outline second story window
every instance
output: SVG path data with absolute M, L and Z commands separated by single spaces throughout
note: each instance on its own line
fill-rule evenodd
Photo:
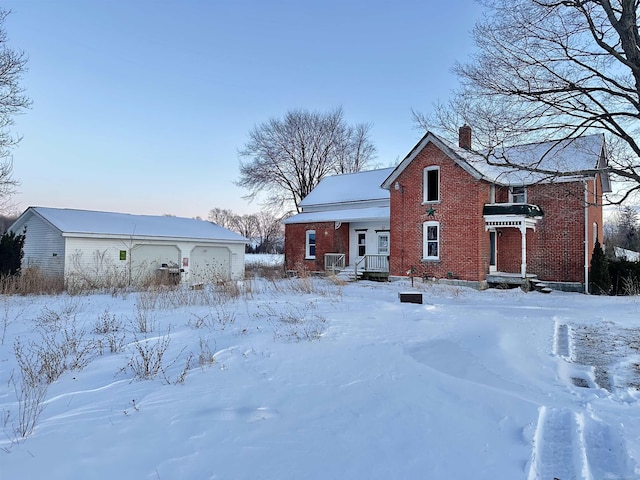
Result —
M 427 167 L 424 171 L 424 184 L 423 188 L 424 194 L 423 203 L 432 203 L 440 201 L 439 192 L 439 167 Z
M 515 187 L 510 187 L 509 192 L 509 199 L 510 203 L 526 204 L 526 188 L 523 186 L 513 186 Z

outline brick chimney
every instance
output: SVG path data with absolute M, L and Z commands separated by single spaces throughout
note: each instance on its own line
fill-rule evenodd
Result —
M 472 135 L 472 131 L 470 126 L 466 124 L 459 128 L 459 147 L 469 150 L 471 149 Z

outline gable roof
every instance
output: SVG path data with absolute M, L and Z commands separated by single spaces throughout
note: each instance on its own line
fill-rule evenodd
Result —
M 380 188 L 381 183 L 389 176 L 394 169 L 392 168 L 387 168 L 354 173 L 328 176 L 322 179 L 319 183 L 299 204 L 300 207 L 307 207 L 315 205 L 338 204 L 367 201 L 368 200 L 389 200 L 389 191 Z
M 604 191 L 610 191 L 609 178 L 606 169 L 606 159 L 604 155 L 604 136 L 600 134 L 590 135 L 557 141 L 551 141 L 501 148 L 489 155 L 489 161 L 500 163 L 502 158 L 508 158 L 511 163 L 522 165 L 535 164 L 538 169 L 568 173 L 575 172 L 575 175 L 559 177 L 535 172 L 531 172 L 509 166 L 490 165 L 482 154 L 451 145 L 431 132 L 427 132 L 384 182 L 382 188 L 389 189 L 400 174 L 428 144 L 432 143 L 472 176 L 477 179 L 481 179 L 501 185 L 526 185 L 556 181 L 568 181 L 583 178 L 592 178 L 595 170 L 601 170 Z
M 217 241 L 221 241 L 237 243 L 246 243 L 247 239 L 229 230 L 211 222 L 180 217 L 164 216 L 137 215 L 121 213 L 44 207 L 29 207 L 14 223 L 9 229 L 19 234 L 27 221 L 32 216 L 37 216 L 57 229 L 65 236 L 97 237 L 162 238 Z

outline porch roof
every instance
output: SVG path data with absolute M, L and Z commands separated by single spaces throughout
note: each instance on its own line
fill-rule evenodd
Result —
M 388 207 L 380 207 L 360 208 L 320 211 L 307 213 L 305 212 L 297 214 L 283 221 L 284 224 L 310 223 L 321 222 L 329 222 L 333 221 L 340 222 L 358 222 L 363 221 L 390 220 L 390 208 Z

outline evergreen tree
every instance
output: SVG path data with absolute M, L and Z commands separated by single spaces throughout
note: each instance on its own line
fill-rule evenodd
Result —
M 0 238 L 0 275 L 15 275 L 20 271 L 21 263 L 24 254 L 23 250 L 26 232 L 22 234 L 18 235 L 13 232 L 5 232 Z
M 608 294 L 611 288 L 608 261 L 602 249 L 598 239 L 596 240 L 590 264 L 590 293 L 595 294 Z

